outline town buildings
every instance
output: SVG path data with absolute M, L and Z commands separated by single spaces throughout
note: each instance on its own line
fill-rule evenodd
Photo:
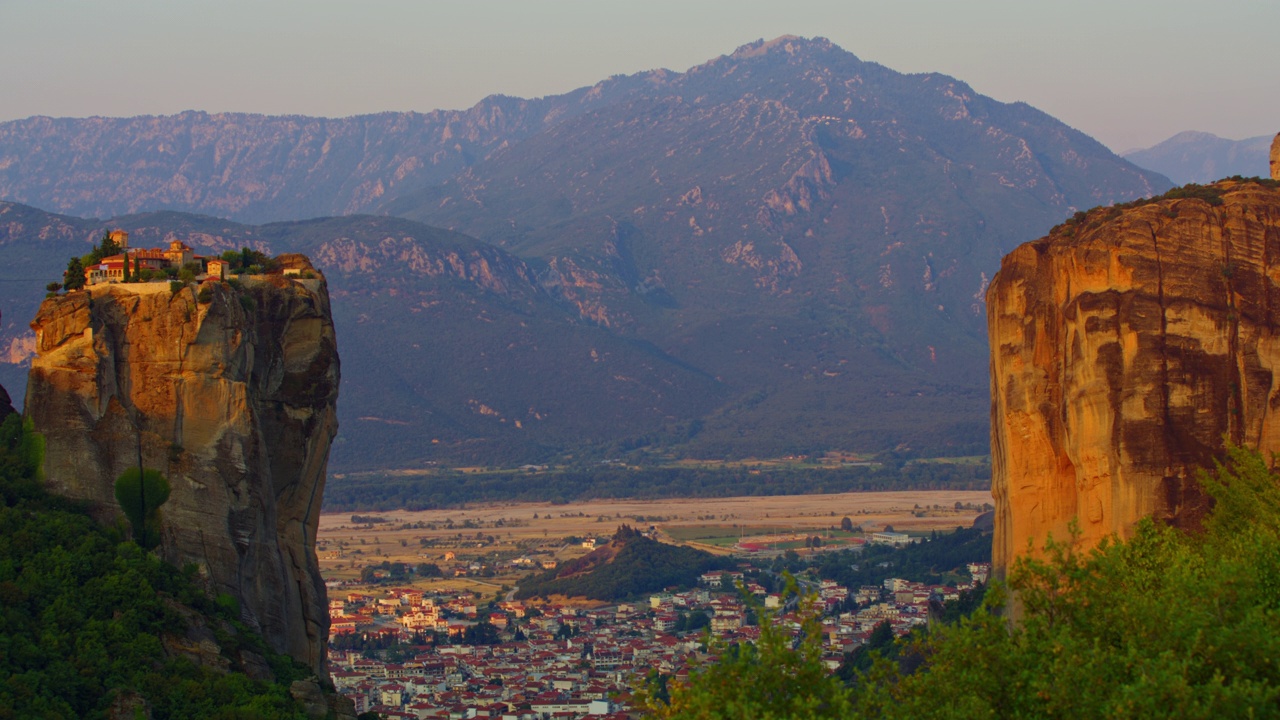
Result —
M 474 717 L 525 720 L 627 717 L 631 690 L 651 670 L 683 678 L 693 663 L 713 661 L 716 646 L 707 642 L 712 635 L 728 643 L 754 642 L 760 635 L 751 606 L 773 608 L 774 622 L 798 632 L 804 610 L 811 611 L 821 624 L 827 668 L 835 671 L 846 654 L 867 641 L 875 627 L 885 622 L 900 636 L 928 622 L 930 603 L 956 599 L 972 586 L 930 586 L 894 577 L 880 586 L 845 588 L 832 581 L 807 582 L 806 607 L 796 599 L 768 593 L 758 583 L 745 583 L 741 573 L 720 572 L 704 575 L 700 588 L 652 594 L 648 602 L 589 609 L 557 604 L 530 605 L 505 600 L 482 608 L 471 594 L 432 593 L 410 588 L 393 588 L 380 597 L 355 593 L 330 603 L 334 638 L 346 633 L 406 643 L 406 657 L 393 663 L 352 651 L 334 650 L 329 657 L 337 690 L 355 701 L 358 712 L 375 711 L 385 717 L 424 720 L 461 720 Z M 481 623 L 499 629 L 501 642 L 485 645 L 454 644 Z M 679 632 L 696 612 L 709 618 L 706 630 Z M 730 580 L 756 599 L 747 601 L 738 589 L 726 587 Z M 977 562 L 970 569 L 976 576 L 990 567 Z M 346 647 L 353 643 L 337 639 L 335 645 Z

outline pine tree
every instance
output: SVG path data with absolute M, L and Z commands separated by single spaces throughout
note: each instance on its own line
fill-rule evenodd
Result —
M 66 271 L 64 273 L 63 287 L 67 292 L 80 289 L 85 286 L 85 269 L 80 258 L 74 257 L 69 260 Z

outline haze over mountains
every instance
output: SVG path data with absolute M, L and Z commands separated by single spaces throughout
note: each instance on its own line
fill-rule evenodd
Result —
M 1273 136 L 1267 135 L 1238 140 L 1230 140 L 1205 132 L 1187 131 L 1178 134 L 1152 147 L 1124 153 L 1124 157 L 1138 166 L 1164 175 L 1179 185 L 1190 183 L 1202 184 L 1237 175 L 1248 177 L 1269 177 L 1268 156 Z
M 916 452 L 972 452 L 986 449 L 988 409 L 984 290 L 1002 255 L 1078 210 L 1164 191 L 1171 183 L 1120 158 L 1093 140 L 1025 104 L 1001 104 L 944 75 L 902 75 L 822 41 L 785 37 L 751 44 L 684 73 L 656 71 L 612 78 L 565 95 L 532 100 L 492 96 L 469 110 L 330 119 L 193 113 L 148 118 L 32 119 L 0 124 L 0 197 L 59 212 L 95 216 L 163 208 L 231 217 L 239 222 L 168 212 L 92 221 L 55 216 L 16 204 L 0 207 L 0 281 L 5 307 L 0 350 L 21 361 L 21 318 L 30 317 L 41 286 L 105 227 L 124 227 L 146 245 L 173 233 L 209 250 L 251 244 L 275 252 L 304 251 L 329 277 L 345 379 L 334 468 L 395 467 L 429 462 L 523 462 L 571 451 L 606 456 L 641 446 L 714 457 L 907 447 Z M 260 225 L 238 224 L 363 211 L 388 214 Z M 0 382 L 13 387 L 16 366 L 0 367 Z

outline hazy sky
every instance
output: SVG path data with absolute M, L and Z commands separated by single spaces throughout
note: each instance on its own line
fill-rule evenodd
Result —
M 682 71 L 750 41 L 782 35 L 824 36 L 858 56 L 904 72 L 936 71 L 952 75 L 1000 101 L 1027 101 L 1119 151 L 1152 145 L 1182 130 L 1203 130 L 1234 139 L 1280 132 L 1280 0 L 799 0 L 641 0 L 0 0 L 0 121 L 38 115 L 63 116 L 169 114 L 189 109 L 339 116 L 385 111 L 468 107 L 493 92 L 529 97 L 561 93 L 613 75 L 662 67 Z

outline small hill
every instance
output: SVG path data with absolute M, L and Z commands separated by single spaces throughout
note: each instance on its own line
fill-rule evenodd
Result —
M 610 542 L 582 557 L 520 583 L 518 598 L 544 597 L 558 595 L 608 601 L 617 601 L 661 590 L 671 586 L 693 586 L 701 574 L 709 570 L 729 567 L 731 562 L 700 550 L 670 545 L 652 540 L 624 523 Z

